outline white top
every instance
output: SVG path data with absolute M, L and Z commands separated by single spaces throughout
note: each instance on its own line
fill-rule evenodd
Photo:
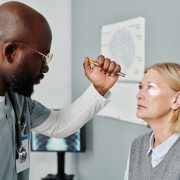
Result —
M 59 111 L 58 111 L 51 110 L 51 112 L 48 118 L 39 126 L 35 128 L 33 128 L 30 130 L 52 137 L 59 138 L 63 138 L 69 136 L 69 135 L 74 133 L 79 129 L 85 124 L 96 114 L 112 99 L 112 95 L 110 91 L 107 91 L 105 95 L 101 96 L 94 87 L 92 83 L 87 90 L 73 103 Z M 5 96 L 0 96 L 0 103 L 5 103 Z
M 67 107 L 59 111 L 54 111 L 52 110 L 50 115 L 49 116 L 46 121 L 39 126 L 31 130 L 51 137 L 59 138 L 63 138 L 70 135 L 74 133 L 90 120 L 93 116 L 99 112 L 111 99 L 111 94 L 109 90 L 103 97 L 96 90 L 93 85 L 92 83 L 89 88 L 73 103 Z
M 150 140 L 150 147 L 147 153 L 147 155 L 151 155 L 152 159 L 151 163 L 152 167 L 156 167 L 158 165 L 165 155 L 176 141 L 179 138 L 180 134 L 176 133 L 174 134 L 161 144 L 155 148 L 153 148 L 154 138 L 154 133 L 152 133 Z M 125 172 L 124 180 L 128 180 L 129 172 L 129 163 L 130 149 L 129 152 L 127 164 L 127 168 Z

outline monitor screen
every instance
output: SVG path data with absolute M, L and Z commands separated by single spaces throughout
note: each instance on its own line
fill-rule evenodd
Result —
M 31 137 L 31 150 L 34 151 L 44 151 L 49 152 L 47 151 L 54 152 L 85 152 L 86 148 L 85 128 L 85 126 L 84 125 L 82 128 L 73 134 L 65 138 L 60 139 L 56 138 L 49 137 L 35 132 L 32 132 Z

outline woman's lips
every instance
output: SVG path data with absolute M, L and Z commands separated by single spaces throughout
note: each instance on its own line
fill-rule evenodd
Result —
M 146 108 L 146 107 L 140 104 L 137 104 L 137 108 L 140 109 Z

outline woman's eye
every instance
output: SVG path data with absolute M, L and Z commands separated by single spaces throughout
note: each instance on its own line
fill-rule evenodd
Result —
M 142 89 L 142 85 L 139 85 L 139 89 Z
M 149 89 L 151 89 L 155 87 L 151 85 L 150 86 L 149 84 Z

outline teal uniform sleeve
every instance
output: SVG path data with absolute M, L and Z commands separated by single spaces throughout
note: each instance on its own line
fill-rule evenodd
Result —
M 33 128 L 37 127 L 43 123 L 49 116 L 51 112 L 52 111 L 37 101 L 35 100 L 30 99 L 29 101 L 30 103 L 30 116 L 31 128 Z
M 43 105 L 39 102 L 30 98 L 31 97 L 25 97 L 16 93 L 13 92 L 20 112 L 21 118 L 22 119 L 24 118 L 28 124 L 30 129 L 37 127 L 43 123 L 49 116 L 51 112 L 51 110 L 45 106 Z

